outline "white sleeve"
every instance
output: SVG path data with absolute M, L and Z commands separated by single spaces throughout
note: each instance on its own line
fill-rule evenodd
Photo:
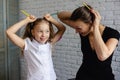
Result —
M 25 39 L 23 40 L 25 40 L 25 44 L 24 51 L 28 49 L 28 43 L 29 39 L 27 38 Z

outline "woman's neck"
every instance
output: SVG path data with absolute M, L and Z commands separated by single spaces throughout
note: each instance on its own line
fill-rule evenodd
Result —
M 99 30 L 101 35 L 102 35 L 105 28 L 105 26 L 101 24 L 100 23 Z M 93 35 L 93 28 L 92 26 L 89 34 L 89 35 Z

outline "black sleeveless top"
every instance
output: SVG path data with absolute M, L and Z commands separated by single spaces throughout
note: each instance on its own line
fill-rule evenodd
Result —
M 85 36 L 81 36 L 80 34 L 81 40 L 81 48 L 83 55 L 83 62 L 80 68 L 77 73 L 76 78 L 76 80 L 115 80 L 114 77 L 113 73 L 112 72 L 111 63 L 113 54 L 108 58 L 104 61 L 100 61 L 97 57 L 96 52 L 91 48 L 88 36 L 89 35 Z M 102 38 L 105 43 L 106 43 L 107 40 L 111 38 L 115 38 L 115 39 L 119 40 L 120 35 L 118 31 L 113 29 L 109 27 L 105 27 L 104 31 L 103 32 Z

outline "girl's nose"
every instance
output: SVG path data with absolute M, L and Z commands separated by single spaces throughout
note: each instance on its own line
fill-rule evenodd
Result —
M 43 38 L 45 36 L 45 32 L 43 32 L 42 34 Z

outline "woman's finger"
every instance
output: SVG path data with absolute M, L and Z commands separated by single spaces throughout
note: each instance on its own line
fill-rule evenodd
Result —
M 98 11 L 96 11 L 92 9 L 91 11 L 95 16 L 96 18 L 101 19 L 101 17 Z

